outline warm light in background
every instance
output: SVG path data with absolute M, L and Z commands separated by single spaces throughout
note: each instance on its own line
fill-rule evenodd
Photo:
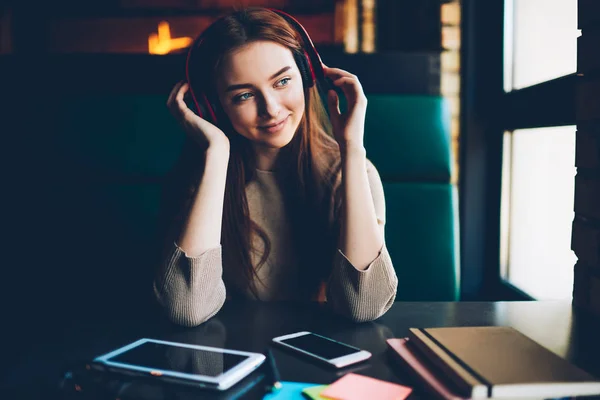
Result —
M 358 0 L 347 0 L 344 2 L 345 8 L 345 21 L 344 44 L 345 52 L 350 53 L 357 53 L 359 49 L 358 26 Z
M 443 50 L 441 54 L 441 78 L 440 85 L 441 93 L 447 100 L 450 107 L 451 117 L 451 126 L 452 152 L 454 160 L 454 167 L 452 171 L 452 182 L 457 183 L 459 180 L 459 175 L 460 109 L 460 59 L 461 37 L 460 27 L 461 19 L 461 0 L 453 0 L 453 1 L 442 4 L 441 8 L 442 38 L 441 36 Z
M 363 35 L 361 43 L 361 50 L 366 53 L 373 53 L 376 51 L 375 34 L 375 27 L 376 23 L 375 18 L 375 0 L 363 0 L 362 7 L 362 29 Z
M 343 40 L 345 52 L 350 53 L 359 53 L 357 52 L 374 53 L 376 49 L 376 0 L 348 0 L 339 3 L 343 9 L 343 18 L 340 18 L 343 34 Z
M 148 49 L 150 54 L 157 54 L 162 55 L 167 54 L 172 51 L 182 49 L 187 47 L 192 43 L 193 39 L 189 37 L 172 38 L 171 36 L 169 23 L 165 21 L 161 21 L 158 26 L 158 34 L 154 33 L 150 34 L 148 38 Z

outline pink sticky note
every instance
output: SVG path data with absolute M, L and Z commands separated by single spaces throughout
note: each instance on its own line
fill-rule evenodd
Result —
M 349 373 L 344 376 L 333 383 L 319 394 L 323 397 L 338 400 L 362 400 L 367 399 L 390 400 L 404 400 L 411 394 L 412 388 L 353 373 Z

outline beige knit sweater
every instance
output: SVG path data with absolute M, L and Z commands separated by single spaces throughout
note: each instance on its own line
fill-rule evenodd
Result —
M 288 218 L 283 217 L 287 214 L 285 197 L 272 172 L 257 170 L 256 177 L 246 188 L 250 216 L 267 234 L 271 242 L 271 251 L 267 260 L 257 271 L 255 286 L 260 300 L 268 301 L 287 300 L 304 300 L 298 282 L 305 267 L 299 264 L 299 252 L 308 252 L 312 249 L 300 249 L 295 246 Z M 196 257 L 189 257 L 174 243 L 154 281 L 154 292 L 157 299 L 173 322 L 185 326 L 197 326 L 219 312 L 226 298 L 226 288 L 222 277 L 223 267 L 221 246 L 210 249 Z M 333 310 L 355 321 L 368 321 L 381 317 L 392 305 L 396 295 L 397 277 L 385 243 L 377 258 L 363 271 L 356 269 L 339 249 L 330 249 L 335 252 L 332 259 L 314 253 L 314 262 L 318 263 L 320 259 L 333 260 L 330 277 L 327 283 L 326 302 Z M 366 167 L 378 222 L 382 227 L 385 223 L 385 202 L 383 188 L 379 174 L 371 162 L 367 161 Z M 257 265 L 260 258 L 260 252 L 254 252 L 251 256 L 253 265 Z M 260 249 L 262 242 L 255 241 L 255 246 Z

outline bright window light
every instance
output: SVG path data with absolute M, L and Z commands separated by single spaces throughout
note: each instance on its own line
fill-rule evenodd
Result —
M 577 52 L 577 37 L 581 34 L 577 27 L 577 0 L 505 0 L 504 63 L 504 86 L 505 92 L 529 86 L 576 72 Z
M 525 129 L 505 133 L 503 167 L 501 225 L 501 271 L 503 278 L 513 285 L 537 299 L 572 299 L 573 281 L 573 269 L 577 259 L 570 247 L 574 205 L 575 151 L 575 125 L 547 128 Z

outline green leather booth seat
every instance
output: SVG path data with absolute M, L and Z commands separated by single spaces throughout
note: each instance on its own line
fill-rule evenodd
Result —
M 456 188 L 451 183 L 450 118 L 448 106 L 444 98 L 436 96 L 396 95 L 368 95 L 368 103 L 365 133 L 365 145 L 369 159 L 375 164 L 382 178 L 386 200 L 386 242 L 399 279 L 397 300 L 409 300 L 413 301 L 458 300 L 459 292 L 458 233 L 458 213 Z
M 151 275 L 151 262 L 158 245 L 156 228 L 160 191 L 164 177 L 177 158 L 184 140 L 184 135 L 166 110 L 164 96 L 152 95 L 97 95 L 57 100 L 55 110 L 64 110 L 54 115 L 54 130 L 58 169 L 56 173 L 58 190 L 54 195 L 56 220 L 69 240 L 71 265 L 64 264 L 63 278 L 79 282 L 69 288 L 84 297 L 106 304 L 105 290 L 112 291 L 115 304 L 120 304 L 124 298 L 135 302 L 135 287 L 145 294 L 137 299 L 143 304 Z M 458 279 L 455 188 L 450 184 L 449 118 L 443 99 L 436 97 L 370 95 L 369 100 L 365 138 L 368 157 L 378 168 L 383 180 L 387 206 L 386 241 L 399 277 L 398 300 L 456 300 L 458 293 Z M 82 271 L 81 260 L 85 260 L 86 266 Z

